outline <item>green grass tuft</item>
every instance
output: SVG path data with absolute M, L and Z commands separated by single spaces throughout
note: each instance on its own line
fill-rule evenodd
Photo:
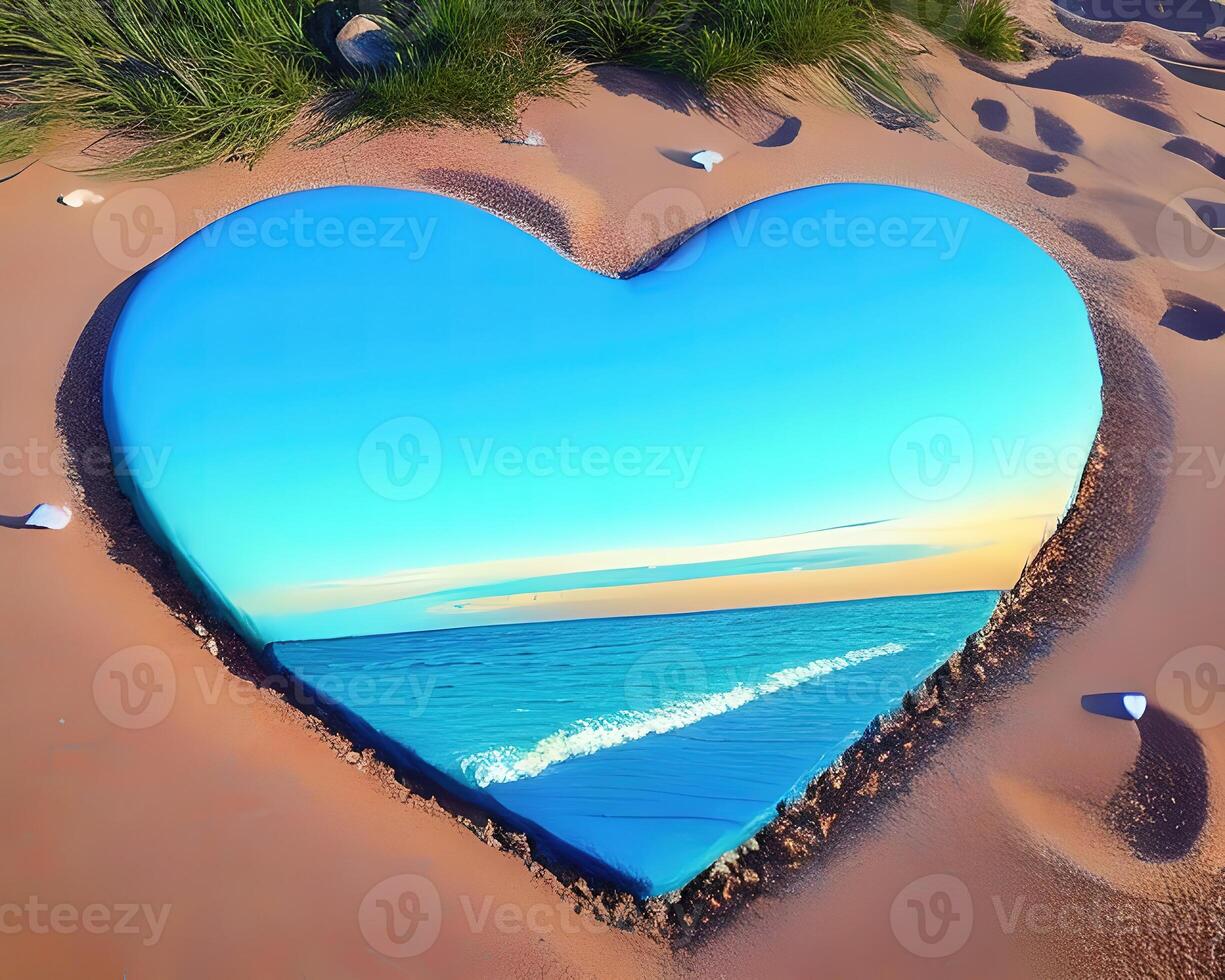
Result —
M 676 52 L 688 30 L 706 6 L 703 0 L 557 0 L 557 38 L 567 52 L 586 63 L 619 63 L 665 71 L 673 69 Z
M 328 135 L 370 123 L 380 128 L 453 122 L 471 126 L 511 127 L 516 122 L 518 101 L 526 96 L 562 95 L 574 68 L 554 42 L 549 22 L 535 5 L 511 0 L 423 0 L 419 7 L 393 10 L 391 32 L 399 53 L 398 68 L 336 79 L 336 90 L 325 104 L 323 134 Z
M 6 0 L 0 11 L 0 91 L 36 130 L 61 122 L 111 135 L 136 149 L 108 169 L 154 176 L 225 159 L 253 162 L 287 131 L 301 108 L 321 91 L 317 66 L 323 59 L 302 35 L 301 20 L 313 5 L 310 0 Z
M 561 38 L 569 53 L 584 61 L 625 63 L 680 75 L 711 96 L 721 98 L 800 88 L 847 104 L 864 91 L 901 108 L 915 108 L 902 83 L 903 62 L 887 16 L 867 0 L 661 0 L 570 0 L 563 2 Z
M 1024 56 L 1021 40 L 1021 24 L 1011 13 L 1009 0 L 874 0 L 879 6 L 920 25 L 940 39 L 992 60 L 1003 61 L 1020 61 Z
M 958 28 L 949 39 L 953 43 L 989 59 L 1000 61 L 1020 61 L 1024 58 L 1020 35 L 1020 24 L 1012 14 L 1007 0 L 965 0 L 960 7 L 961 14 Z
M 6 115 L 0 111 L 0 161 L 9 161 L 22 158 L 33 153 L 41 141 L 42 135 L 39 127 L 24 114 L 14 113 Z
M 689 0 L 387 0 L 380 22 L 398 52 L 395 64 L 379 71 L 351 71 L 333 53 L 330 61 L 305 37 L 304 24 L 320 0 L 1 0 L 0 17 L 0 159 L 30 153 L 43 133 L 63 124 L 104 134 L 102 170 L 153 176 L 230 159 L 253 163 L 309 109 L 317 122 L 314 135 L 327 139 L 352 129 L 447 124 L 510 128 L 524 97 L 564 96 L 578 65 L 619 62 L 685 78 L 702 95 L 723 103 L 800 91 L 857 109 L 870 97 L 899 109 L 918 111 L 907 89 L 900 14 L 971 50 L 1005 61 L 1021 57 L 1017 23 L 1003 0 Z M 327 17 L 348 17 L 326 6 Z

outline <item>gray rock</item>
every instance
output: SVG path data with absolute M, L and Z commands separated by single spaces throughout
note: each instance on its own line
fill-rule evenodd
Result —
M 336 44 L 340 53 L 349 64 L 358 70 L 379 71 L 394 67 L 399 63 L 395 46 L 381 25 L 369 17 L 358 15 L 351 18 L 343 25 L 336 38 Z

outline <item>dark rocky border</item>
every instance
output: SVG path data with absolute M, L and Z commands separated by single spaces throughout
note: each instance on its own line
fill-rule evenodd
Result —
M 1103 411 L 1099 431 L 1074 504 L 1012 589 L 1004 593 L 989 622 L 889 715 L 878 717 L 840 759 L 812 782 L 801 799 L 786 807 L 729 860 L 720 861 L 676 894 L 643 901 L 617 890 L 594 888 L 571 868 L 537 862 L 529 837 L 496 824 L 488 815 L 381 762 L 370 747 L 361 751 L 327 726 L 335 723 L 318 707 L 294 702 L 292 687 L 266 672 L 227 621 L 201 603 L 178 574 L 174 561 L 157 547 L 140 524 L 108 465 L 109 447 L 102 415 L 102 374 L 110 335 L 139 272 L 109 294 L 85 327 L 69 359 L 56 401 L 57 424 L 86 517 L 105 539 L 110 557 L 135 569 L 166 605 L 237 678 L 259 685 L 329 743 L 338 756 L 379 779 L 388 795 L 450 814 L 490 846 L 516 854 L 539 878 L 550 880 L 560 895 L 601 920 L 680 947 L 699 941 L 760 894 L 781 892 L 904 797 L 912 780 L 945 741 L 957 737 L 973 710 L 1027 676 L 1028 669 L 1062 635 L 1078 629 L 1130 568 L 1146 541 L 1164 490 L 1156 453 L 1173 442 L 1173 419 L 1165 383 L 1145 347 L 1087 296 L 1103 377 Z M 496 178 L 453 171 L 435 172 L 436 183 L 539 235 L 565 255 L 575 259 L 564 210 L 529 190 Z M 626 278 L 651 268 L 704 224 L 662 244 L 619 274 Z

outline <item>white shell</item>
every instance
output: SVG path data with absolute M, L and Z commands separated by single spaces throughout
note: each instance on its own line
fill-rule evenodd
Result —
M 58 530 L 67 526 L 71 519 L 71 511 L 67 508 L 41 502 L 31 513 L 24 522 L 26 527 L 42 528 Z
M 711 172 L 715 165 L 723 162 L 724 158 L 721 154 L 713 150 L 702 150 L 692 154 L 691 161 L 703 167 L 707 173 Z
M 78 189 L 57 198 L 58 203 L 74 208 L 78 208 L 85 204 L 98 204 L 103 202 L 104 198 L 100 195 L 92 191 L 85 189 Z
M 1141 694 L 1126 694 L 1121 698 L 1124 709 L 1134 720 L 1139 720 L 1143 715 L 1147 706 L 1147 698 Z
M 543 134 L 536 130 L 530 130 L 526 135 L 521 138 L 517 137 L 508 137 L 503 140 L 504 143 L 534 147 L 539 146 L 544 146 L 546 142 Z
M 1138 721 L 1143 715 L 1147 707 L 1147 697 L 1142 693 L 1134 691 L 1127 692 L 1110 692 L 1083 695 L 1081 699 L 1082 708 L 1088 712 L 1116 719 Z

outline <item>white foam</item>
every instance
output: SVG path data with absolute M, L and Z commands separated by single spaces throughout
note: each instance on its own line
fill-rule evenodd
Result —
M 587 755 L 648 736 L 686 727 L 704 719 L 731 711 L 761 697 L 790 688 L 881 656 L 900 652 L 905 649 L 902 644 L 888 643 L 879 646 L 822 659 L 772 673 L 757 685 L 738 684 L 730 690 L 645 710 L 622 710 L 608 716 L 579 720 L 567 728 L 549 735 L 527 750 L 512 746 L 497 747 L 468 756 L 461 761 L 461 769 L 481 787 L 538 775 L 548 767 L 574 757 Z

